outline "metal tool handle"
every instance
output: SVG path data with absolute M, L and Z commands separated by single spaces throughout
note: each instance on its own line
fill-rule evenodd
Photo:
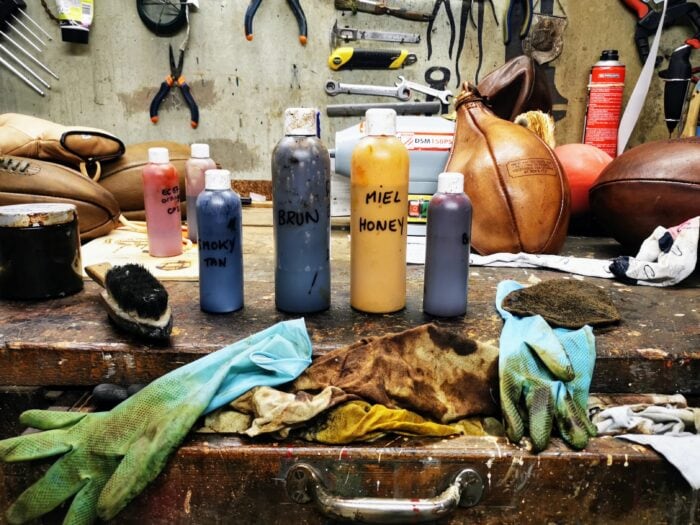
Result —
M 288 471 L 286 485 L 290 499 L 301 504 L 313 501 L 320 512 L 325 516 L 333 519 L 357 521 L 368 523 L 386 524 L 431 522 L 447 516 L 459 506 L 470 507 L 479 503 L 483 490 L 482 480 L 477 472 L 471 469 L 463 469 L 443 492 L 433 498 L 419 499 L 345 498 L 331 494 L 324 486 L 317 471 L 309 465 L 302 463 L 295 465 Z
M 149 111 L 151 120 L 154 124 L 158 122 L 158 111 L 161 103 L 170 90 L 171 86 L 171 82 L 169 79 L 161 83 L 159 90 L 154 97 L 151 103 Z

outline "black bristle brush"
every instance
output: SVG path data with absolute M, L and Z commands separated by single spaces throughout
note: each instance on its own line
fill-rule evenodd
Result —
M 135 335 L 156 340 L 168 339 L 172 329 L 172 319 L 171 310 L 168 304 L 168 293 L 160 282 L 143 266 L 136 264 L 113 266 L 109 262 L 86 267 L 85 271 L 91 278 L 105 289 L 100 295 L 110 317 L 117 326 Z

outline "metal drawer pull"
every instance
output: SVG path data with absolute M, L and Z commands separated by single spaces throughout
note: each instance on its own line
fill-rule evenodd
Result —
M 317 471 L 308 464 L 300 463 L 291 467 L 287 474 L 286 485 L 288 496 L 292 501 L 302 504 L 313 501 L 324 516 L 335 519 L 378 524 L 409 523 L 417 523 L 433 521 L 446 516 L 455 510 L 457 506 L 470 507 L 478 503 L 483 492 L 483 482 L 478 473 L 471 469 L 464 469 L 458 473 L 451 485 L 440 494 L 432 498 L 422 499 L 344 498 L 330 494 L 323 484 Z

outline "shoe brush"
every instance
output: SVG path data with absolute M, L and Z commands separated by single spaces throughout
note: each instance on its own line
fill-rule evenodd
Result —
M 143 266 L 136 264 L 113 266 L 107 262 L 89 266 L 85 268 L 86 273 L 105 290 L 99 295 L 110 318 L 116 326 L 132 334 L 151 340 L 163 340 L 169 338 L 172 328 L 172 316 L 168 301 L 168 293 L 160 282 Z

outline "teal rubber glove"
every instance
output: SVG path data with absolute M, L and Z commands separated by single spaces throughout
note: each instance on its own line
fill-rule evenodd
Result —
M 576 331 L 560 328 L 552 329 L 541 316 L 517 317 L 501 308 L 503 299 L 512 291 L 523 287 L 515 281 L 503 281 L 497 286 L 496 305 L 501 316 L 505 321 L 500 337 L 499 360 L 499 380 L 501 404 L 507 435 L 511 441 L 518 443 L 527 430 L 536 452 L 542 450 L 548 445 L 554 421 L 562 438 L 574 448 L 581 449 L 586 446 L 590 437 L 595 436 L 595 427 L 588 418 L 587 405 L 589 390 L 595 362 L 595 340 L 591 327 L 587 325 Z
M 179 445 L 199 417 L 235 399 L 256 385 L 278 385 L 295 379 L 311 362 L 311 344 L 304 323 L 301 319 L 280 323 L 162 376 L 110 411 L 97 413 L 72 413 L 38 410 L 25 411 L 19 418 L 23 424 L 45 431 L 0 441 L 0 459 L 7 462 L 25 461 L 63 454 L 40 480 L 23 492 L 6 513 L 9 523 L 23 523 L 45 514 L 73 496 L 73 500 L 64 520 L 64 525 L 92 524 L 97 517 L 107 520 L 114 517 L 160 473 L 172 451 Z

